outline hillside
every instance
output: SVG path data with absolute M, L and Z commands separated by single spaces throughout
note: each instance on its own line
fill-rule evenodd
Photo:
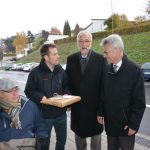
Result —
M 138 64 L 142 64 L 146 62 L 150 62 L 150 31 L 148 32 L 142 32 L 142 33 L 126 35 L 122 36 L 125 44 L 125 54 L 127 54 L 129 58 L 138 63 Z M 66 61 L 67 56 L 77 51 L 76 41 L 72 43 L 65 43 L 57 45 L 61 59 L 61 63 L 65 63 Z M 19 62 L 23 62 L 24 63 L 33 61 L 38 62 L 40 61 L 40 56 L 39 51 L 36 51 L 30 54 L 26 57 L 22 58 Z M 102 48 L 100 45 L 100 43 L 101 39 L 94 39 L 93 41 L 93 45 L 92 47 L 96 52 L 101 53 L 102 53 Z

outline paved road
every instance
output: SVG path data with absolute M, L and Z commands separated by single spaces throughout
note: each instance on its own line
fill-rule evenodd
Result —
M 150 108 L 150 82 L 145 82 L 145 88 L 146 96 L 147 106 L 149 106 Z

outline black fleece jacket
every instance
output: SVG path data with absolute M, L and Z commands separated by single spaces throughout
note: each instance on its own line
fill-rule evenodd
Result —
M 69 94 L 69 92 L 67 82 L 67 77 L 65 73 L 65 72 L 60 65 L 55 66 L 53 72 L 50 70 L 43 60 L 41 60 L 40 64 L 29 73 L 28 79 L 26 84 L 25 91 L 26 96 L 30 98 L 33 102 L 35 102 L 43 114 L 43 117 L 46 118 L 54 118 L 58 117 L 62 115 L 66 112 L 66 108 L 60 108 L 53 106 L 48 105 L 44 105 L 40 104 L 40 102 L 43 96 L 45 96 L 48 98 L 53 97 L 53 93 L 57 93 L 61 95 L 65 94 Z

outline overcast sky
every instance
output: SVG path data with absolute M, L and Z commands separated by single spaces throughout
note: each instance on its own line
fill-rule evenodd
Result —
M 65 20 L 69 19 L 68 20 L 72 30 L 73 30 L 77 22 L 83 28 L 87 26 L 91 23 L 91 19 L 105 19 L 109 17 L 112 13 L 111 8 L 111 0 L 0 0 L 0 19 L 1 17 L 0 26 L 0 38 L 5 38 L 14 35 L 18 32 L 24 31 L 26 34 L 29 29 L 33 34 L 37 33 L 41 30 L 46 30 L 50 31 L 51 27 L 56 27 L 62 31 L 64 26 Z M 144 10 L 147 0 L 112 0 L 113 11 L 122 14 L 126 14 L 129 20 L 133 20 L 134 17 L 140 15 L 144 15 Z

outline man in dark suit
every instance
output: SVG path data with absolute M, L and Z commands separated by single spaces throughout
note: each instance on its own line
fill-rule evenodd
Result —
M 145 95 L 144 88 L 143 75 L 139 67 L 125 56 L 123 52 L 124 46 L 122 38 L 119 35 L 113 34 L 103 39 L 102 43 L 104 55 L 107 59 L 110 64 L 108 65 L 108 69 L 106 72 L 104 80 L 103 106 L 104 111 L 100 113 L 101 117 L 99 117 L 99 123 L 102 123 L 104 116 L 106 135 L 107 133 L 108 146 L 108 150 L 119 150 L 120 147 L 123 150 L 133 150 L 135 141 L 135 135 L 139 128 L 143 115 L 145 108 Z
M 70 90 L 72 94 L 73 95 L 77 95 L 81 96 L 81 101 L 71 106 L 71 128 L 75 133 L 75 139 L 77 150 L 86 150 L 87 148 L 86 138 L 91 136 L 91 150 L 100 150 L 101 148 L 101 134 L 103 130 L 103 125 L 98 124 L 97 117 L 99 103 L 101 102 L 101 92 L 102 78 L 104 66 L 105 62 L 103 56 L 94 52 L 91 48 L 92 42 L 92 35 L 89 33 L 85 31 L 80 31 L 77 36 L 77 43 L 79 50 L 79 52 L 69 56 L 67 60 L 66 72 L 68 76 Z

